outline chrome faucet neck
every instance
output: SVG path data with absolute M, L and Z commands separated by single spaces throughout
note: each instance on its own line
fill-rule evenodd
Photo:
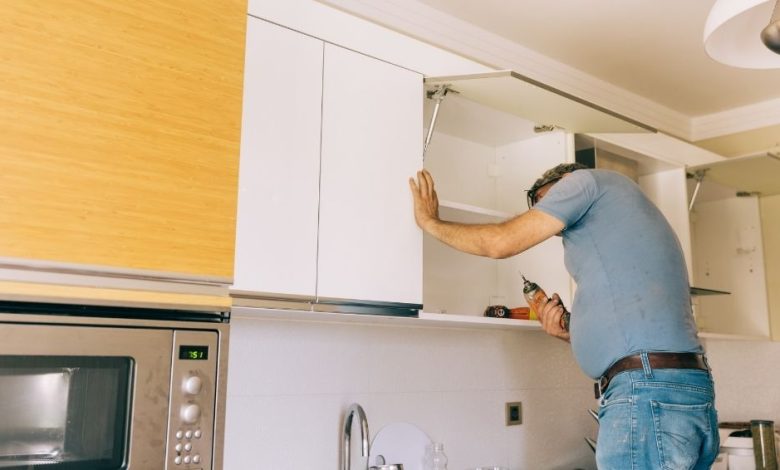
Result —
M 369 444 L 369 436 L 368 425 L 365 413 L 362 407 L 358 403 L 353 403 L 346 411 L 344 417 L 344 424 L 342 430 L 341 470 L 351 470 L 351 434 L 353 417 L 357 415 L 359 421 L 361 432 L 361 456 L 364 457 L 365 463 L 364 470 L 368 470 Z

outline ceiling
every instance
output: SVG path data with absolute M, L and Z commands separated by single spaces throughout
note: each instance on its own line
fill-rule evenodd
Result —
M 704 24 L 714 0 L 479 0 L 419 0 L 420 2 L 523 45 L 544 55 L 690 116 L 705 115 L 780 97 L 780 70 L 750 70 L 733 68 L 714 61 L 705 52 L 702 42 Z
M 705 53 L 702 40 L 705 21 L 715 0 L 479 0 L 417 0 L 430 7 L 496 34 L 618 87 L 658 103 L 693 119 L 780 99 L 780 70 L 761 70 L 739 69 L 716 62 Z M 726 156 L 736 156 L 780 146 L 780 122 L 774 125 L 713 136 L 700 140 L 697 144 Z

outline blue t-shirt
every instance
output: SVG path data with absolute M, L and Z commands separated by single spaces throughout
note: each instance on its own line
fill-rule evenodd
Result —
M 605 170 L 577 170 L 557 182 L 534 208 L 550 215 L 564 223 L 562 235 L 566 268 L 578 285 L 571 311 L 570 330 L 573 353 L 582 370 L 593 379 L 601 376 L 612 363 L 625 356 L 645 351 L 702 352 L 691 310 L 689 284 L 685 262 L 678 239 L 665 218 L 634 182 L 619 173 Z

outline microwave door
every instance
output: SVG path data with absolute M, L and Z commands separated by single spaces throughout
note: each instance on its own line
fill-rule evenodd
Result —
M 3 418 L 0 422 L 0 457 L 0 468 L 11 462 L 52 462 L 60 454 L 64 445 L 70 383 L 70 375 L 67 370 L 8 367 L 1 364 L 5 360 L 0 359 L 0 414 Z
M 53 469 L 93 469 L 158 468 L 165 460 L 173 331 L 166 330 L 35 324 L 0 324 L 0 417 L 0 469 L 24 469 L 39 465 Z
M 22 465 L 47 465 L 72 462 L 87 465 L 100 462 L 110 469 L 112 464 L 119 468 L 125 459 L 121 441 L 127 437 L 128 419 L 127 409 L 130 402 L 130 381 L 133 359 L 126 357 L 33 356 L 7 356 L 0 357 L 0 415 L 4 418 L 0 424 L 0 468 Z

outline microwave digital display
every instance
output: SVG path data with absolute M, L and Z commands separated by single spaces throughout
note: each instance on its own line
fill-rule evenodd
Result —
M 179 360 L 208 360 L 208 346 L 181 345 L 179 348 Z

